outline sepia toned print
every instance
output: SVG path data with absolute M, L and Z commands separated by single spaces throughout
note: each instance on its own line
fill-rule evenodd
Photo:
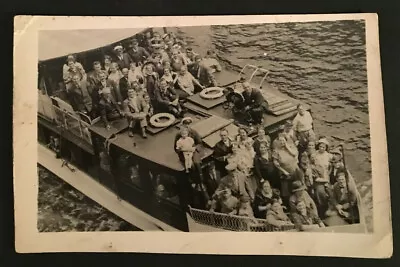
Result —
M 233 234 L 244 233 L 260 235 L 281 232 L 297 236 L 296 232 L 329 233 L 336 235 L 355 234 L 359 237 L 377 234 L 374 217 L 375 201 L 373 176 L 370 89 L 368 70 L 367 19 L 355 17 L 331 20 L 241 23 L 188 25 L 157 24 L 134 28 L 119 27 L 105 28 L 42 29 L 37 31 L 38 44 L 37 65 L 38 102 L 37 123 L 38 172 L 40 183 L 37 223 L 37 231 L 70 233 L 92 231 L 122 231 L 214 233 Z M 93 206 L 93 200 L 103 207 Z

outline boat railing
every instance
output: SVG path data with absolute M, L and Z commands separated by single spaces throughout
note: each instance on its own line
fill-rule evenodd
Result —
M 61 108 L 54 105 L 52 101 L 44 100 L 41 98 L 39 98 L 39 106 L 38 113 L 48 119 L 54 122 L 62 129 L 69 132 L 82 139 L 86 141 L 87 143 L 92 144 L 91 136 L 89 130 L 89 126 L 99 119 L 92 120 L 86 115 L 82 113 L 78 112 L 74 112 L 70 110 Z
M 209 211 L 193 208 L 189 206 L 190 215 L 195 222 L 206 225 L 216 228 L 233 231 L 240 231 L 263 232 L 288 231 L 296 229 L 293 224 L 279 226 L 279 227 L 268 224 L 266 220 L 252 217 L 233 215 L 216 212 Z
M 253 87 L 262 88 L 263 84 L 265 81 L 270 71 L 261 67 L 249 64 L 246 64 L 241 70 L 239 73 L 239 77 L 238 79 L 239 81 L 243 79 L 243 78 L 249 82 L 251 85 L 253 82 L 253 78 L 256 76 L 262 76 L 262 78 L 259 83 L 258 86 L 253 85 Z M 250 73 L 250 77 L 243 77 L 243 75 L 249 76 L 245 74 L 246 72 L 246 70 L 250 70 L 251 74 Z M 262 74 L 261 75 L 257 73 L 259 72 Z

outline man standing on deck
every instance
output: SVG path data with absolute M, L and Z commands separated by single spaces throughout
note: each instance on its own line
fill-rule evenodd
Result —
M 110 88 L 107 87 L 102 90 L 101 96 L 102 94 L 102 97 L 99 102 L 99 107 L 100 115 L 105 126 L 108 131 L 111 127 L 109 123 L 109 122 L 123 117 L 123 113 L 121 112 L 120 108 L 112 96 Z
M 131 87 L 128 77 L 129 73 L 129 71 L 127 68 L 123 68 L 122 71 L 123 76 L 119 81 L 119 87 L 122 98 L 122 100 L 124 100 L 128 98 L 128 91 Z
M 244 90 L 242 94 L 244 99 L 244 106 L 245 104 L 244 111 L 245 113 L 250 120 L 256 124 L 261 124 L 263 121 L 263 117 L 264 111 L 267 107 L 267 104 L 259 89 L 253 88 L 252 88 L 248 81 L 243 83 L 243 88 Z
M 308 111 L 307 112 L 302 104 L 298 104 L 297 108 L 298 112 L 296 116 L 293 121 L 293 129 L 295 132 L 296 137 L 299 143 L 298 145 L 299 147 L 299 152 L 301 153 L 306 150 L 309 141 L 311 140 L 315 140 L 315 134 L 313 130 L 313 119 L 311 115 Z
M 80 80 L 80 76 L 76 75 L 75 74 L 72 78 L 72 83 L 70 88 L 68 91 L 70 98 L 71 105 L 75 111 L 78 111 L 84 113 L 89 116 L 91 115 L 92 109 L 92 100 L 89 93 L 87 88 L 87 84 L 86 80 Z

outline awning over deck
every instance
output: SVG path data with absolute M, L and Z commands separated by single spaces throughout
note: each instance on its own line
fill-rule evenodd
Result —
M 71 53 L 77 53 L 86 51 L 106 46 L 125 39 L 143 31 L 146 28 L 127 28 L 125 29 L 100 29 L 66 30 L 45 30 L 39 32 L 39 52 L 38 57 L 39 61 L 43 61 L 68 55 Z

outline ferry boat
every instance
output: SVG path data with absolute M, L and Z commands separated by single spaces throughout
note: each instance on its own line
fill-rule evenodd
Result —
M 133 36 L 142 41 L 144 36 L 155 29 L 140 29 L 90 30 L 58 31 L 41 31 L 39 36 L 40 40 L 38 69 L 38 163 L 104 207 L 142 230 L 167 231 L 185 231 L 189 232 L 202 231 L 295 231 L 294 224 L 278 228 L 268 225 L 265 219 L 257 219 L 208 211 L 193 206 L 193 195 L 197 192 L 187 183 L 188 175 L 174 150 L 174 138 L 178 131 L 179 120 L 177 119 L 167 127 L 158 128 L 149 126 L 147 140 L 136 134 L 132 140 L 127 131 L 128 125 L 125 119 L 118 120 L 111 122 L 111 129 L 107 130 L 99 118 L 92 119 L 84 114 L 74 112 L 70 105 L 57 96 L 57 89 L 62 81 L 62 67 L 68 54 L 74 53 L 86 70 L 90 69 L 93 61 L 102 59 L 104 55 L 112 53 L 112 48 L 118 44 L 125 45 Z M 276 136 L 276 132 L 286 120 L 295 118 L 298 101 L 284 94 L 267 83 L 268 71 L 257 66 L 246 65 L 239 73 L 226 69 L 214 74 L 220 88 L 226 89 L 223 96 L 216 99 L 205 99 L 196 94 L 188 98 L 184 106 L 187 111 L 185 116 L 191 117 L 193 121 L 191 127 L 197 130 L 203 141 L 202 169 L 206 174 L 208 165 L 212 160 L 213 147 L 219 140 L 219 129 L 226 128 L 232 136 L 236 135 L 239 126 L 247 127 L 251 136 L 255 134 L 255 128 L 235 118 L 227 103 L 227 92 L 237 91 L 238 86 L 243 79 L 249 81 L 251 85 L 260 89 L 269 103 L 269 110 L 264 115 L 263 126 L 272 138 Z M 316 229 L 312 231 L 344 232 L 366 232 L 361 196 L 357 193 L 358 208 L 360 223 Z M 55 151 L 48 146 L 56 140 L 59 149 Z M 349 183 L 356 184 L 349 171 Z M 167 189 L 168 195 L 164 194 L 157 189 Z M 310 107 L 303 103 L 308 110 Z M 160 183 L 163 187 L 157 188 Z

